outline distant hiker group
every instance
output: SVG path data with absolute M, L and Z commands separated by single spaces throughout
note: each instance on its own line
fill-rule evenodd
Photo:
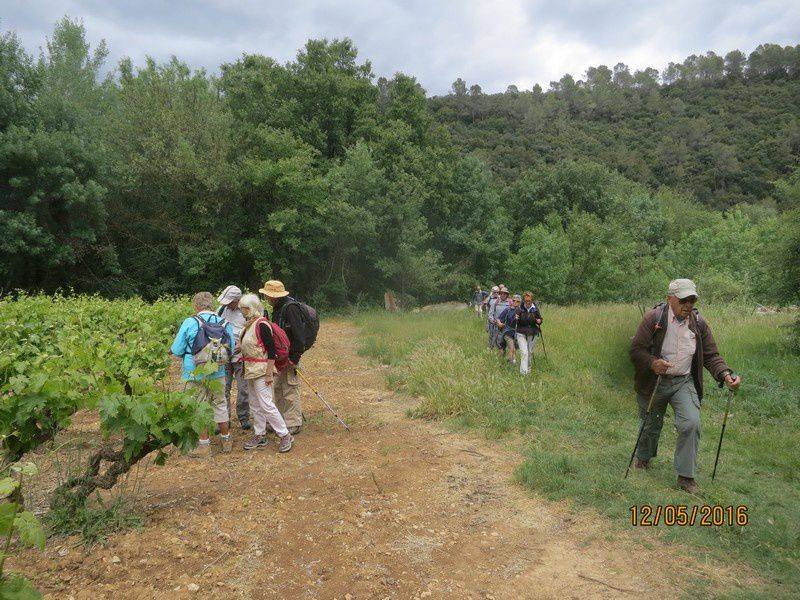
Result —
M 529 375 L 537 338 L 541 336 L 542 315 L 534 300 L 532 291 L 524 291 L 522 295 L 516 294 L 512 296 L 504 284 L 491 287 L 491 293 L 486 293 L 477 285 L 472 297 L 473 307 L 481 318 L 486 317 L 486 329 L 488 336 L 488 348 L 498 350 L 510 364 L 517 364 L 517 350 L 519 350 L 519 371 L 521 375 Z
M 200 401 L 211 403 L 223 453 L 232 451 L 230 430 L 231 396 L 234 380 L 237 390 L 235 409 L 242 430 L 253 430 L 253 436 L 242 445 L 247 451 L 268 445 L 267 434 L 274 432 L 279 438 L 278 452 L 285 453 L 292 449 L 294 437 L 302 428 L 303 420 L 298 371 L 302 355 L 314 344 L 319 327 L 319 320 L 314 309 L 290 296 L 281 281 L 269 280 L 258 292 L 266 298 L 271 310 L 271 319 L 257 294 L 243 294 L 239 287 L 228 285 L 216 300 L 219 306 L 215 309 L 214 296 L 208 292 L 200 292 L 194 295 L 192 302 L 195 314 L 184 320 L 170 348 L 170 355 L 182 359 L 182 378 Z M 199 445 L 193 452 L 193 456 L 204 456 L 210 453 L 209 431 L 200 433 Z

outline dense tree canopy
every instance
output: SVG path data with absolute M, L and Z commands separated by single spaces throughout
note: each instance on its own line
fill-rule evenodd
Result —
M 322 307 L 377 302 L 388 288 L 413 303 L 465 296 L 475 283 L 505 282 L 557 302 L 643 299 L 662 294 L 665 280 L 677 276 L 697 277 L 707 297 L 751 297 L 763 302 L 797 300 L 797 212 L 800 208 L 800 48 L 763 44 L 748 56 L 739 51 L 688 57 L 684 63 L 633 72 L 623 63 L 588 68 L 582 81 L 567 74 L 547 91 L 509 86 L 505 93 L 486 95 L 479 85 L 456 79 L 448 96 L 429 99 L 413 75 L 377 79 L 350 40 L 312 40 L 284 65 L 262 55 L 246 55 L 219 68 L 219 77 L 191 69 L 177 58 L 160 65 L 149 58 L 141 68 L 124 58 L 106 79 L 106 44 L 90 47 L 81 23 L 62 18 L 38 61 L 27 55 L 13 32 L 0 36 L 0 288 L 93 290 L 107 295 L 158 295 L 219 288 L 232 281 L 251 288 L 268 277 L 282 278 L 293 291 Z

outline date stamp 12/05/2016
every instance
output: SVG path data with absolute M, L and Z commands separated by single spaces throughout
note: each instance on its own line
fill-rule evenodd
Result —
M 744 527 L 749 523 L 748 507 L 745 505 L 692 505 L 654 505 L 644 504 L 630 506 L 631 522 L 632 526 L 650 527 L 655 526 L 691 526 L 712 527 L 735 526 Z

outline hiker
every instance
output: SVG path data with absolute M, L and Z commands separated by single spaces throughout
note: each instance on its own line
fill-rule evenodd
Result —
M 523 302 L 516 312 L 515 317 L 517 322 L 516 327 L 516 338 L 517 344 L 520 350 L 520 374 L 524 376 L 528 375 L 530 371 L 530 365 L 534 350 L 536 340 L 540 333 L 540 326 L 543 320 L 542 316 L 537 306 L 534 302 L 533 293 L 530 291 L 524 291 L 522 298 Z
M 182 359 L 182 380 L 186 382 L 186 388 L 194 391 L 198 401 L 207 401 L 212 405 L 215 422 L 219 428 L 223 452 L 231 452 L 232 444 L 229 429 L 229 414 L 225 401 L 223 388 L 226 367 L 222 363 L 215 372 L 207 375 L 195 375 L 196 362 L 195 357 L 195 342 L 200 332 L 201 322 L 207 334 L 211 330 L 204 324 L 217 324 L 224 338 L 219 338 L 227 345 L 229 356 L 235 346 L 232 325 L 224 323 L 223 319 L 213 312 L 214 298 L 210 292 L 200 292 L 194 295 L 192 302 L 196 315 L 188 317 L 183 321 L 170 349 L 171 355 Z M 210 454 L 210 441 L 208 432 L 204 430 L 199 435 L 199 444 L 190 455 L 196 457 L 204 457 Z M 206 350 L 197 353 L 198 359 Z M 203 360 L 210 359 L 205 354 Z
M 237 387 L 236 412 L 242 430 L 251 430 L 252 426 L 249 420 L 248 386 L 243 373 L 242 357 L 240 351 L 235 351 L 230 362 L 226 365 L 225 384 L 225 395 L 226 405 L 230 415 L 232 385 L 235 378 Z M 233 285 L 228 285 L 217 299 L 220 306 L 216 313 L 232 326 L 234 340 L 238 340 L 245 323 L 245 319 L 238 305 L 242 296 L 241 289 Z
M 488 333 L 488 347 L 489 349 L 493 348 L 493 344 L 496 336 L 496 331 L 497 327 L 492 315 L 495 305 L 499 299 L 499 286 L 493 286 L 491 289 L 491 293 L 485 301 L 484 303 L 486 307 L 487 317 L 487 324 L 486 329 Z
M 305 325 L 303 312 L 301 306 L 295 299 L 290 297 L 283 283 L 277 280 L 270 280 L 258 291 L 265 296 L 272 309 L 271 320 L 285 331 L 290 342 L 289 355 L 289 364 L 280 374 L 274 383 L 275 403 L 285 421 L 290 433 L 296 434 L 301 431 L 303 418 L 300 394 L 300 381 L 297 374 L 297 370 L 302 354 L 305 350 Z
M 498 296 L 494 301 L 489 303 L 488 319 L 492 327 L 493 336 L 490 336 L 490 342 L 489 347 L 500 349 L 502 353 L 503 345 L 502 324 L 499 320 L 500 315 L 507 307 L 511 306 L 511 302 L 508 300 L 510 292 L 502 283 L 498 287 Z
M 484 302 L 488 295 L 488 293 L 482 290 L 480 285 L 478 284 L 475 289 L 472 295 L 471 302 L 478 316 L 482 317 L 483 312 L 484 308 Z
M 505 348 L 507 361 L 511 364 L 516 364 L 516 355 L 515 350 L 516 342 L 517 312 L 520 306 L 522 298 L 516 293 L 512 298 L 511 305 L 506 307 L 499 316 L 498 321 L 498 325 L 501 329 L 501 334 Z
M 280 439 L 278 452 L 285 453 L 292 449 L 293 438 L 273 400 L 273 388 L 276 354 L 276 347 L 270 322 L 263 316 L 264 308 L 259 298 L 254 294 L 246 294 L 239 302 L 239 307 L 246 321 L 239 338 L 245 378 L 252 403 L 254 423 L 254 436 L 243 444 L 245 451 L 267 446 L 267 422 Z
M 635 388 L 637 396 L 640 425 L 645 421 L 650 396 L 655 390 L 652 407 L 635 454 L 635 469 L 648 469 L 650 460 L 657 455 L 658 444 L 667 403 L 673 408 L 677 436 L 674 460 L 678 487 L 690 493 L 697 493 L 699 487 L 695 480 L 700 433 L 700 408 L 703 395 L 703 366 L 707 369 L 716 381 L 723 382 L 731 390 L 739 389 L 741 377 L 735 376 L 719 353 L 709 325 L 695 308 L 698 296 L 694 282 L 688 279 L 676 279 L 669 284 L 666 304 L 662 303 L 645 313 L 631 344 L 630 357 L 635 367 Z

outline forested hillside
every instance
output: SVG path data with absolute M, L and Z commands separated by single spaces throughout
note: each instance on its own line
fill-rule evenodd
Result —
M 584 82 L 567 75 L 550 89 L 487 96 L 457 80 L 452 96 L 429 99 L 411 74 L 379 79 L 349 40 L 310 40 L 291 63 L 279 64 L 267 56 L 247 55 L 208 74 L 180 62 L 106 65 L 106 43 L 90 44 L 80 22 L 60 20 L 39 59 L 27 55 L 13 31 L 0 36 L 0 289 L 95 291 L 110 296 L 138 294 L 148 298 L 238 283 L 249 287 L 270 277 L 282 278 L 290 289 L 321 307 L 377 302 L 388 288 L 412 303 L 467 296 L 472 285 L 503 280 L 511 286 L 531 288 L 547 301 L 637 300 L 662 295 L 665 280 L 679 275 L 698 278 L 704 297 L 753 299 L 762 302 L 796 301 L 798 291 L 800 178 L 800 47 L 762 46 L 750 55 L 689 57 L 685 64 L 631 74 L 624 66 L 589 68 Z

